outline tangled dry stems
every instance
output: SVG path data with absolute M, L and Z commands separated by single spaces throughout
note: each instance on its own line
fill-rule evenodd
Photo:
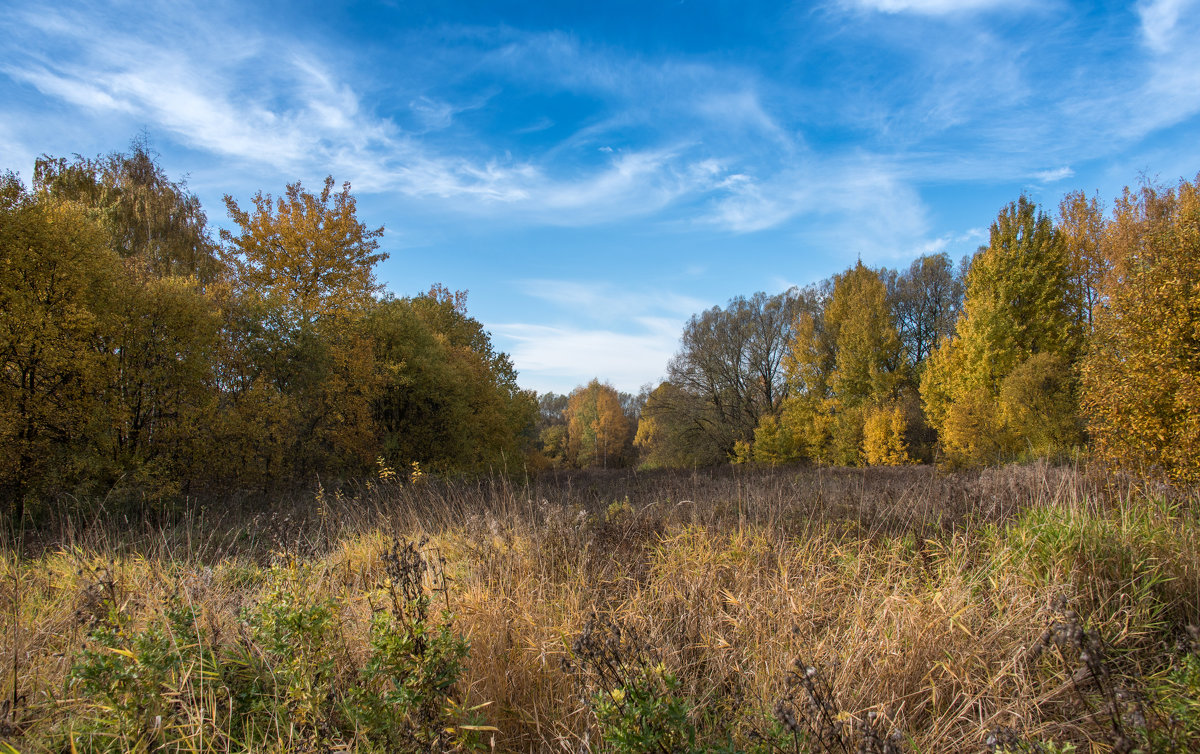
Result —
M 1168 490 L 1076 468 L 1033 465 L 944 476 L 929 470 L 728 469 L 682 473 L 557 473 L 522 483 L 504 479 L 349 486 L 270 505 L 210 507 L 173 514 L 94 510 L 51 519 L 3 562 L 7 622 L 0 649 L 11 661 L 3 674 L 5 736 L 33 751 L 77 709 L 66 682 L 103 583 L 121 584 L 135 626 L 148 625 L 176 592 L 219 631 L 238 632 L 237 612 L 260 598 L 264 567 L 282 552 L 311 564 L 305 589 L 316 597 L 338 597 L 345 645 L 338 667 L 362 663 L 372 607 L 365 595 L 385 579 L 405 589 L 407 552 L 391 549 L 396 537 L 426 538 L 444 561 L 440 596 L 471 649 L 459 682 L 463 698 L 483 702 L 498 751 L 596 750 L 596 714 L 568 662 L 587 654 L 581 638 L 594 614 L 615 619 L 676 680 L 676 693 L 690 703 L 698 736 L 750 741 L 766 719 L 792 720 L 818 746 L 831 718 L 841 722 L 832 746 L 883 752 L 903 745 L 920 752 L 978 750 L 1019 742 L 1114 743 L 1112 720 L 1086 708 L 1074 679 L 1079 655 L 1053 663 L 1031 652 L 1063 601 L 1122 658 L 1106 670 L 1122 679 L 1153 677 L 1164 667 L 1162 644 L 1175 627 L 1200 622 L 1200 537 L 1194 504 Z M 807 668 L 821 669 L 809 690 Z

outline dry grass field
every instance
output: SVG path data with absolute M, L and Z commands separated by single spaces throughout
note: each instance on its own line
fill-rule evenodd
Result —
M 497 478 L 466 482 L 391 478 L 264 505 L 247 500 L 167 513 L 89 506 L 42 520 L 38 532 L 0 549 L 0 739 L 15 751 L 745 751 L 1190 751 L 1200 743 L 1200 509 L 1189 495 L 1093 470 L 1043 464 L 947 474 L 923 467 L 863 470 L 735 467 L 691 472 L 562 472 L 523 482 Z

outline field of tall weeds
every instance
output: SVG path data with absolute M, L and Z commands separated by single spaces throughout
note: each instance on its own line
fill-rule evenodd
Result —
M 166 511 L 98 503 L 41 513 L 37 528 L 5 535 L 0 571 L 0 739 L 15 751 L 699 751 L 726 752 L 1193 751 L 1200 747 L 1200 509 L 1190 494 L 1093 469 L 1028 464 L 948 475 L 929 469 L 728 468 L 690 472 L 579 472 L 453 482 L 389 474 L 370 483 L 325 487 L 268 504 L 248 498 Z

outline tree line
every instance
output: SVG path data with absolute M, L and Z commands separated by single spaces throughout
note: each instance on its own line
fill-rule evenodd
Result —
M 383 228 L 369 228 L 358 219 L 351 189 L 328 178 L 315 193 L 294 182 L 278 197 L 259 192 L 248 208 L 225 196 L 232 227 L 214 238 L 199 202 L 182 181 L 169 180 L 145 142 L 134 142 L 128 151 L 95 158 L 40 158 L 30 188 L 8 171 L 0 182 L 0 496 L 19 519 L 28 501 L 129 493 L 159 499 L 229 488 L 263 490 L 373 472 L 380 465 L 449 473 L 520 467 L 530 446 L 537 407 L 533 393 L 519 389 L 511 359 L 494 349 L 488 332 L 466 311 L 466 295 L 437 285 L 413 298 L 385 295 L 374 275 Z
M 29 188 L 9 171 L 0 180 L 0 499 L 20 519 L 28 502 L 130 494 L 159 500 L 232 489 L 264 491 L 397 469 L 453 474 L 566 467 L 689 467 L 722 463 L 876 465 L 934 462 L 953 467 L 1089 452 L 1189 483 L 1200 478 L 1200 180 L 1127 188 L 1108 211 L 1097 197 L 1068 193 L 1052 216 L 1023 195 L 999 211 L 985 245 L 956 265 L 945 253 L 922 256 L 904 270 L 872 269 L 860 261 L 832 278 L 774 295 L 739 296 L 690 318 L 662 382 L 630 395 L 596 379 L 566 395 L 521 390 L 512 362 L 466 309 L 466 294 L 437 285 L 410 298 L 386 294 L 375 277 L 383 231 L 360 222 L 351 188 L 328 178 L 315 193 L 295 182 L 278 197 L 258 192 L 246 208 L 225 196 L 231 227 L 214 238 L 197 197 L 165 173 L 144 141 L 126 151 L 95 158 L 40 158 Z
M 644 465 L 666 467 L 733 462 L 891 465 L 924 462 L 960 467 L 1032 458 L 1059 458 L 1090 450 L 1113 462 L 1192 483 L 1200 479 L 1200 178 L 1170 188 L 1149 183 L 1124 190 L 1109 212 L 1097 197 L 1074 191 L 1063 198 L 1053 217 L 1024 195 L 1002 208 L 990 228 L 989 241 L 957 266 L 944 253 L 920 257 L 906 270 L 871 269 L 860 262 L 831 279 L 773 296 L 759 293 L 691 317 L 665 379 L 646 396 L 633 443 Z

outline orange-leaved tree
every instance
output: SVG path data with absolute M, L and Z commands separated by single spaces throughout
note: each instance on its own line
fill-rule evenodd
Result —
M 580 467 L 600 466 L 605 467 L 620 465 L 625 457 L 626 446 L 630 439 L 630 428 L 628 419 L 622 408 L 618 392 L 610 385 L 594 379 L 585 386 L 577 388 L 569 395 L 566 414 L 568 431 L 568 456 L 573 465 Z

